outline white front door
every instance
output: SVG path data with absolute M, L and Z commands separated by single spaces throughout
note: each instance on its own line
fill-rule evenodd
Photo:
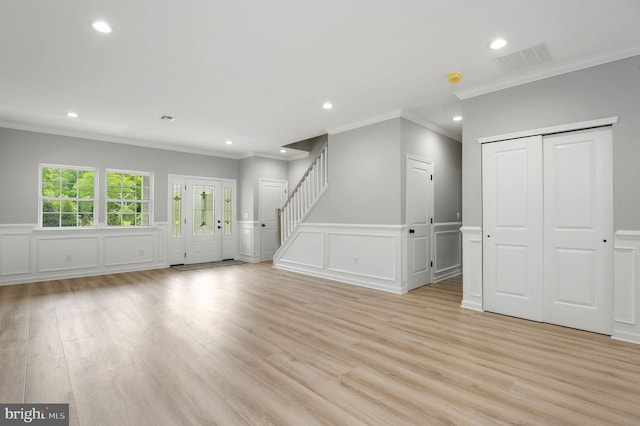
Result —
M 203 262 L 217 260 L 234 259 L 236 255 L 236 241 L 235 226 L 236 206 L 235 194 L 237 185 L 235 180 L 192 177 L 177 175 L 168 175 L 168 182 L 168 216 L 171 226 L 169 238 L 169 261 L 171 265 Z
M 483 194 L 483 306 L 485 310 L 538 321 L 543 321 L 543 263 L 542 150 L 541 135 L 521 139 L 485 144 L 482 147 Z
M 187 210 L 190 214 L 185 215 L 186 223 L 186 264 L 216 261 L 222 260 L 222 236 L 223 228 L 222 219 L 223 199 L 221 182 L 216 180 L 192 179 L 186 179 L 186 202 Z
M 283 206 L 286 200 L 288 183 L 285 181 L 261 178 L 259 182 L 259 220 L 261 229 L 260 234 L 261 243 L 260 260 L 265 261 L 272 260 L 275 253 L 279 246 L 278 223 L 278 217 L 277 210 Z
M 431 232 L 433 213 L 433 168 L 431 162 L 414 158 L 407 158 L 406 169 L 406 222 L 408 229 L 407 246 L 408 250 L 407 257 L 407 285 L 409 290 L 431 283 Z
M 567 133 L 544 137 L 544 220 L 545 304 L 544 317 L 546 322 L 607 334 L 612 332 L 613 277 L 612 266 L 613 223 L 612 142 L 611 127 L 592 130 Z

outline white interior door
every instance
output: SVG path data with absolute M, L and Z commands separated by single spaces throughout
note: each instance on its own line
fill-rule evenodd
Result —
M 612 266 L 613 223 L 612 144 L 611 128 L 598 129 L 552 135 L 544 138 L 544 210 L 545 226 L 544 237 L 545 287 L 544 294 L 545 304 L 544 316 L 546 322 L 607 334 L 612 332 L 613 277 Z
M 281 208 L 286 200 L 287 193 L 286 193 L 288 185 L 286 181 L 266 179 L 261 178 L 259 192 L 259 217 L 261 229 L 261 245 L 260 257 L 261 261 L 265 261 L 272 260 L 275 253 L 279 246 L 279 241 L 278 228 L 277 224 L 278 220 L 277 209 Z
M 200 179 L 186 179 L 185 201 L 186 199 L 185 219 L 186 255 L 185 264 L 218 261 L 222 259 L 222 240 L 223 226 L 222 222 L 223 198 L 221 181 Z
M 406 222 L 408 227 L 407 248 L 407 284 L 409 290 L 431 283 L 431 232 L 433 213 L 433 166 L 430 162 L 413 158 L 407 158 L 406 171 Z
M 483 306 L 485 310 L 538 321 L 543 321 L 543 226 L 542 185 L 542 136 L 534 136 L 515 140 L 485 144 L 482 147 L 483 192 Z

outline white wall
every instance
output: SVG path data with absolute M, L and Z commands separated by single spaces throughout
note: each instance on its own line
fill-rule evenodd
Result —
M 0 195 L 3 199 L 0 203 L 0 224 L 38 224 L 38 176 L 40 163 L 48 163 L 65 165 L 97 167 L 100 173 L 99 200 L 96 210 L 98 223 L 105 223 L 104 178 L 106 168 L 154 172 L 154 221 L 167 222 L 167 174 L 177 174 L 234 179 L 238 179 L 238 160 L 203 155 L 199 155 L 92 140 L 25 131 L 0 128 Z
M 482 226 L 481 149 L 477 138 L 614 116 L 618 116 L 619 120 L 613 127 L 614 195 L 614 226 L 616 230 L 640 230 L 640 168 L 637 163 L 640 156 L 640 109 L 639 93 L 640 83 L 640 56 L 629 58 L 472 98 L 463 101 L 464 124 L 463 137 L 463 220 L 465 226 Z
M 305 222 L 312 223 L 375 224 L 400 224 L 404 222 L 401 216 L 401 172 L 400 117 L 360 128 L 329 136 L 328 159 L 328 173 L 329 187 L 308 216 Z
M 403 118 L 401 128 L 401 135 L 403 156 L 409 154 L 419 156 L 433 161 L 434 167 L 434 222 L 457 222 L 461 220 L 462 204 L 462 144 L 457 141 L 418 124 Z M 405 189 L 406 169 L 406 162 L 402 162 L 402 185 Z M 406 191 L 402 190 L 402 217 L 405 217 L 406 202 L 404 196 Z

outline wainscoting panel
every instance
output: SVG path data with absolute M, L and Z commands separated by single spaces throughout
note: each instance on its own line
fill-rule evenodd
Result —
M 406 230 L 404 225 L 367 225 L 345 224 L 316 224 L 302 223 L 285 244 L 274 255 L 274 267 L 281 269 L 395 293 L 405 293 L 407 289 L 406 281 L 402 272 L 403 258 L 405 251 L 402 246 L 403 234 Z
M 451 277 L 462 274 L 462 244 L 460 228 L 462 223 L 457 222 L 455 223 L 437 223 L 433 225 L 433 236 L 432 240 L 434 245 L 433 250 L 434 255 L 433 282 L 438 282 Z
M 397 277 L 395 262 L 388 261 L 395 258 L 396 235 L 358 234 L 329 231 L 327 235 L 327 246 L 329 255 L 327 269 L 334 272 L 348 274 L 385 281 L 395 281 Z
M 291 264 L 296 264 L 302 267 L 308 267 L 320 269 L 325 268 L 325 233 L 318 231 L 308 231 L 295 234 L 291 243 L 290 248 L 287 253 L 287 262 Z
M 111 266 L 153 262 L 154 256 L 154 243 L 152 235 L 143 235 L 119 236 L 105 236 L 104 241 L 105 255 L 104 253 L 105 265 Z
M 99 258 L 98 254 L 99 246 L 99 241 L 97 236 L 87 236 L 76 238 L 62 236 L 53 238 L 49 237 L 36 239 L 37 251 L 37 272 L 41 273 L 90 268 L 97 268 L 99 264 Z
M 640 304 L 640 231 L 619 231 L 615 233 L 614 256 L 614 304 L 613 333 L 612 338 L 640 344 L 640 321 L 638 321 L 638 312 Z
M 464 226 L 461 228 L 463 244 L 463 299 L 461 307 L 469 309 L 483 311 L 482 290 L 482 232 L 481 227 Z
M 0 275 L 10 275 L 29 274 L 31 271 L 31 242 L 30 235 L 32 226 L 17 226 L 9 228 L 3 226 L 0 230 Z
M 153 227 L 144 228 L 48 229 L 39 229 L 34 225 L 0 225 L 0 285 L 4 285 L 76 277 L 168 267 L 166 263 L 167 237 L 167 223 L 157 223 Z
M 239 229 L 240 246 L 239 251 L 239 259 L 246 262 L 255 263 L 260 262 L 259 229 L 259 222 L 255 221 L 240 221 L 237 222 Z

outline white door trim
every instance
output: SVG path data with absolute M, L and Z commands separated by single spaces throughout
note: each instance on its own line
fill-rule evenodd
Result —
M 565 124 L 528 130 L 517 132 L 486 137 L 478 138 L 478 143 L 481 144 L 521 138 L 538 135 L 546 135 L 556 133 L 587 129 L 615 124 L 618 120 L 617 116 L 579 122 Z

